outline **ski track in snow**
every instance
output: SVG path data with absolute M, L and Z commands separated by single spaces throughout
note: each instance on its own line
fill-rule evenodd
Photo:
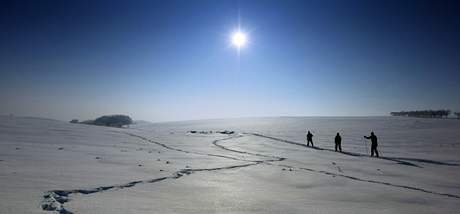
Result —
M 247 167 L 270 162 L 281 161 L 285 159 L 280 158 L 264 160 L 259 160 L 255 161 L 251 160 L 246 160 L 229 156 L 189 151 L 172 147 L 162 143 L 148 139 L 148 138 L 130 133 L 123 133 L 130 136 L 135 137 L 148 142 L 156 144 L 170 150 L 191 154 L 218 157 L 234 160 L 250 162 L 249 164 L 232 165 L 222 167 L 189 169 L 183 169 L 176 172 L 169 176 L 146 180 L 141 180 L 129 182 L 124 184 L 103 186 L 94 188 L 85 189 L 63 190 L 53 190 L 45 192 L 41 203 L 41 207 L 43 210 L 61 214 L 74 214 L 63 206 L 66 203 L 71 199 L 69 197 L 73 194 L 80 194 L 87 195 L 112 190 L 118 190 L 132 187 L 138 184 L 143 184 L 154 183 L 169 179 L 178 179 L 185 175 L 189 175 L 194 172 L 213 171 L 233 169 Z M 218 145 L 217 142 L 239 137 L 238 135 L 213 141 L 213 145 Z M 266 155 L 259 155 L 253 154 L 257 156 L 264 157 Z M 249 152 L 244 154 L 250 154 Z M 219 146 L 221 148 L 225 147 Z
M 424 159 L 414 158 L 392 157 L 381 157 L 383 156 L 377 158 L 387 160 L 395 162 L 399 164 L 416 167 L 421 168 L 423 168 L 422 167 L 416 164 L 410 162 L 410 161 L 424 163 L 439 165 L 452 166 L 459 166 L 459 164 L 452 163 L 448 163 L 439 161 Z M 289 144 L 300 146 L 306 148 L 318 150 L 323 151 L 328 151 L 337 153 L 335 150 L 331 149 L 317 147 L 315 146 L 311 147 L 304 144 L 288 140 L 278 138 L 265 135 L 257 133 L 243 133 L 246 134 L 261 137 Z M 341 154 L 358 157 L 376 158 L 378 157 L 372 157 L 368 155 L 359 153 L 349 152 L 341 152 L 338 154 Z
M 443 196 L 460 199 L 459 195 L 444 193 L 428 190 L 422 188 L 396 184 L 380 181 L 356 177 L 322 170 L 317 170 L 309 168 L 301 167 L 297 167 L 281 164 L 276 165 L 271 163 L 264 163 L 267 164 L 294 169 L 300 169 L 306 171 L 317 173 L 330 176 L 335 176 L 363 182 L 378 184 L 400 188 L 408 189 L 436 195 Z M 255 156 L 270 157 L 277 158 L 281 161 L 287 159 L 281 157 L 271 156 L 243 151 L 228 148 L 220 145 L 218 139 L 212 143 L 225 150 L 244 154 L 257 155 Z M 259 136 L 272 139 L 276 139 L 276 141 L 288 142 L 290 141 L 285 140 L 257 134 L 249 133 L 245 134 L 250 134 L 255 136 Z M 317 147 L 315 149 L 321 150 L 334 151 L 335 150 L 324 149 Z M 292 142 L 296 145 L 305 146 L 305 144 L 303 144 Z M 342 169 L 338 166 L 337 167 L 338 171 L 342 173 Z M 364 156 L 363 154 L 358 157 Z
M 422 188 L 404 185 L 395 184 L 387 182 L 361 178 L 357 177 L 340 174 L 322 170 L 317 170 L 309 168 L 301 167 L 297 167 L 281 164 L 275 166 L 285 167 L 295 169 L 300 169 L 306 171 L 323 174 L 325 175 L 334 176 L 350 179 L 352 180 L 365 182 L 401 188 L 418 191 L 426 193 L 460 199 L 459 195 L 444 193 L 428 190 Z M 307 147 L 305 144 L 303 144 L 286 140 L 272 137 L 264 135 L 253 133 L 244 133 L 250 135 L 262 137 L 291 144 L 298 145 L 303 147 Z M 407 160 L 411 160 L 429 163 L 435 163 L 433 164 L 441 163 L 444 165 L 455 165 L 453 164 L 448 164 L 440 162 L 428 160 L 420 159 L 414 159 L 406 158 Z M 369 157 L 364 155 L 356 153 L 350 153 L 354 156 L 365 157 Z M 315 147 L 312 149 L 331 151 L 336 152 L 330 149 L 326 149 Z M 378 159 L 393 160 L 393 158 L 383 158 L 381 157 Z M 339 167 L 337 171 L 342 171 Z M 274 163 L 270 165 L 275 165 Z M 403 164 L 406 165 L 408 164 Z
M 260 157 L 276 159 L 278 161 L 282 161 L 286 159 L 286 158 L 275 156 L 265 155 L 256 153 L 252 153 L 250 152 L 237 150 L 228 148 L 229 147 L 222 146 L 219 142 L 222 140 L 215 140 L 211 143 L 214 145 L 224 150 L 237 153 L 251 155 Z M 243 135 L 239 135 L 238 137 L 243 137 Z
M 166 144 L 155 141 L 142 136 L 130 133 L 124 132 L 121 133 L 126 134 L 133 137 L 138 138 L 151 143 L 158 145 L 167 149 L 170 150 L 181 152 L 189 154 L 201 155 L 208 156 L 224 158 L 233 160 L 244 161 L 248 161 L 242 159 L 229 156 L 214 154 L 202 153 L 198 152 L 190 151 L 185 150 L 176 148 L 166 145 Z M 231 136 L 231 137 L 220 139 L 217 141 L 222 141 L 227 140 L 238 137 L 240 136 Z
M 294 167 L 286 165 L 279 165 L 277 166 L 288 167 L 295 169 L 299 169 L 311 172 L 318 173 L 326 175 L 335 176 L 350 179 L 357 181 L 358 181 L 377 184 L 406 189 L 411 190 L 418 191 L 431 194 L 442 196 L 446 196 L 448 197 L 460 199 L 460 196 L 452 194 L 436 192 L 436 191 L 427 190 L 422 188 L 409 186 L 405 185 L 394 184 L 392 183 L 374 180 L 368 179 L 359 178 L 359 177 L 350 176 L 342 174 L 334 173 L 326 171 L 320 170 L 316 170 L 308 168 L 300 167 Z
M 247 164 L 233 165 L 211 168 L 183 169 L 176 172 L 169 176 L 145 180 L 139 180 L 117 185 L 110 185 L 86 189 L 62 190 L 53 190 L 45 192 L 41 204 L 41 208 L 45 211 L 62 214 L 74 214 L 65 208 L 64 204 L 69 202 L 71 194 L 80 194 L 87 195 L 112 190 L 119 190 L 132 187 L 141 184 L 149 184 L 171 179 L 178 179 L 185 175 L 189 175 L 195 172 L 210 171 L 215 171 L 241 168 L 263 164 L 293 169 L 297 169 L 318 174 L 349 179 L 356 181 L 364 182 L 400 188 L 453 198 L 460 199 L 459 195 L 444 193 L 428 190 L 422 188 L 396 184 L 375 180 L 367 179 L 346 175 L 342 173 L 338 173 L 302 167 L 298 167 L 282 164 L 276 164 L 272 163 L 285 160 L 287 158 L 233 149 L 223 146 L 221 142 L 232 139 L 243 137 L 246 135 L 250 135 L 264 138 L 317 150 L 322 151 L 331 151 L 335 152 L 334 150 L 317 147 L 309 147 L 304 144 L 256 133 L 244 133 L 239 135 L 235 135 L 225 138 L 215 140 L 211 143 L 218 148 L 228 151 L 241 154 L 252 155 L 257 157 L 270 158 L 265 160 L 248 160 L 225 155 L 198 152 L 185 150 L 169 146 L 163 143 L 158 142 L 139 135 L 126 132 L 120 132 L 147 142 L 155 144 L 167 149 L 189 154 L 202 155 L 229 159 L 233 160 L 249 162 Z M 457 166 L 457 164 L 453 164 L 436 161 L 421 159 L 401 158 L 381 157 L 378 159 L 390 160 L 404 165 L 421 167 L 417 165 L 406 161 L 412 161 L 433 164 L 452 166 Z M 347 152 L 340 153 L 357 157 L 370 157 L 363 154 Z M 338 172 L 342 171 L 339 167 Z

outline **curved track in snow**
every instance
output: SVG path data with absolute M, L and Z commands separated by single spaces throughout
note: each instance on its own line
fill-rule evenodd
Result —
M 459 166 L 459 164 L 442 162 L 433 160 L 416 158 L 389 157 L 379 156 L 381 157 L 372 157 L 366 154 L 352 152 L 348 152 L 344 151 L 339 153 L 345 155 L 358 157 L 375 158 L 396 162 L 398 164 L 416 167 L 420 168 L 422 167 L 412 162 L 424 163 L 437 165 L 454 166 Z M 289 144 L 294 145 L 300 146 L 305 148 L 319 150 L 319 151 L 323 151 L 336 152 L 335 150 L 326 148 L 316 147 L 317 146 L 311 147 L 304 144 L 292 141 L 274 137 L 261 134 L 257 133 L 243 133 L 246 134 L 269 139 Z
M 460 199 L 459 195 L 450 194 L 433 191 L 422 188 L 396 184 L 375 180 L 361 178 L 340 173 L 336 173 L 322 170 L 318 170 L 304 167 L 297 167 L 284 164 L 276 164 L 273 162 L 281 162 L 287 158 L 234 149 L 224 146 L 223 143 L 228 140 L 244 137 L 246 135 L 250 135 L 269 139 L 280 142 L 296 145 L 321 151 L 333 151 L 333 150 L 316 147 L 308 147 L 304 144 L 282 139 L 254 133 L 246 133 L 238 135 L 233 135 L 226 138 L 215 140 L 211 143 L 215 146 L 223 150 L 240 154 L 251 155 L 256 157 L 265 158 L 260 160 L 249 160 L 227 155 L 207 153 L 195 152 L 173 147 L 150 139 L 146 137 L 126 132 L 123 133 L 141 140 L 158 145 L 166 149 L 189 154 L 217 157 L 227 159 L 247 162 L 246 164 L 230 165 L 221 167 L 209 168 L 183 169 L 176 172 L 169 176 L 144 180 L 138 180 L 116 185 L 109 185 L 92 188 L 87 188 L 67 190 L 53 190 L 45 192 L 40 206 L 43 210 L 61 214 L 70 214 L 74 213 L 66 209 L 64 205 L 69 201 L 71 196 L 75 194 L 80 194 L 87 195 L 112 190 L 120 190 L 142 184 L 151 184 L 170 179 L 178 179 L 185 175 L 189 175 L 196 172 L 225 170 L 248 167 L 263 164 L 301 170 L 317 174 L 331 176 L 335 176 L 356 181 L 376 184 L 416 191 L 453 198 Z M 414 164 L 392 158 L 379 158 L 386 160 L 394 161 L 403 165 L 418 166 Z M 343 153 L 341 154 L 362 157 L 368 157 L 368 156 L 356 153 Z
M 101 186 L 100 187 L 66 190 L 53 190 L 45 192 L 41 203 L 41 207 L 43 210 L 61 214 L 74 214 L 71 211 L 66 209 L 64 205 L 70 200 L 70 196 L 74 194 L 80 194 L 87 195 L 112 190 L 119 190 L 132 187 L 141 184 L 149 184 L 171 179 L 178 179 L 185 175 L 189 175 L 195 172 L 212 171 L 226 170 L 247 167 L 270 162 L 281 161 L 285 159 L 278 158 L 263 160 L 246 160 L 230 156 L 222 155 L 219 154 L 203 153 L 185 150 L 169 146 L 163 143 L 158 142 L 139 135 L 137 135 L 130 133 L 123 133 L 128 135 L 163 147 L 167 149 L 184 153 L 198 155 L 209 156 L 235 160 L 248 162 L 247 164 L 231 165 L 220 167 L 209 168 L 183 169 L 176 172 L 169 176 L 145 180 L 137 180 L 122 184 Z M 238 134 L 227 138 L 220 139 L 213 142 L 215 146 L 218 142 L 240 137 Z M 265 157 L 264 155 L 260 155 L 260 157 Z

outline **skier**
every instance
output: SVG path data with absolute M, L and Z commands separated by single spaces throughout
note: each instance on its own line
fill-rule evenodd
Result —
M 377 148 L 378 144 L 377 143 L 377 136 L 373 133 L 375 132 L 371 132 L 371 135 L 369 137 L 365 136 L 364 137 L 364 138 L 369 139 L 371 139 L 371 156 L 374 156 L 374 153 L 375 151 L 376 157 L 379 157 L 379 154 Z
M 314 147 L 312 138 L 313 136 L 309 130 L 306 136 L 307 138 L 307 145 L 308 147 L 311 141 L 312 148 L 313 147 Z
M 341 143 L 342 139 L 339 133 L 338 132 L 335 138 L 335 150 L 337 153 L 338 149 L 341 153 L 342 152 Z

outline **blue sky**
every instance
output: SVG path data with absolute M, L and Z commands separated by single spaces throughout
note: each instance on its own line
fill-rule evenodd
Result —
M 66 120 L 74 118 L 89 119 L 105 114 L 121 113 L 130 115 L 135 119 L 158 121 L 257 116 L 350 116 L 387 115 L 390 111 L 447 108 L 460 111 L 460 25 L 459 4 L 454 1 L 207 1 L 45 1 L 2 1 L 0 8 L 0 100 L 0 114 L 30 115 Z M 238 55 L 236 49 L 230 45 L 230 34 L 238 28 L 238 21 L 251 42 Z

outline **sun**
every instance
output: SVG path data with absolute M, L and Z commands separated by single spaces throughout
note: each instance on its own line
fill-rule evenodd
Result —
M 247 38 L 246 34 L 240 31 L 236 31 L 238 32 L 233 33 L 231 37 L 231 41 L 233 45 L 239 49 L 243 47 L 247 44 Z

